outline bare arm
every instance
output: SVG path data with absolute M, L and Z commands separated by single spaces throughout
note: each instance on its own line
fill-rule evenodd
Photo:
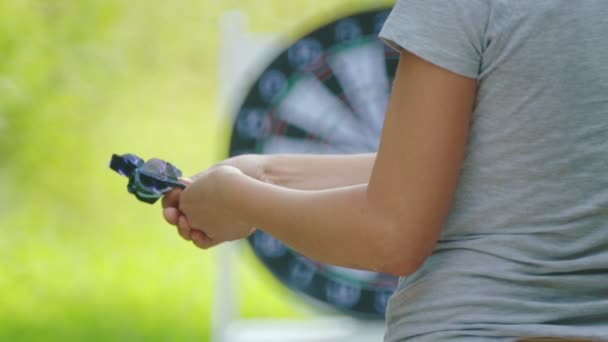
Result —
M 369 183 L 321 190 L 294 190 L 258 181 L 230 167 L 220 167 L 186 189 L 182 196 L 180 207 L 187 216 L 190 227 L 204 231 L 211 239 L 206 242 L 198 232 L 192 238 L 199 246 L 205 247 L 244 235 L 248 226 L 259 227 L 309 257 L 327 263 L 404 275 L 414 272 L 431 252 L 439 236 L 456 187 L 465 150 L 476 91 L 476 80 L 460 76 L 431 64 L 404 51 L 399 65 L 379 150 Z M 345 180 L 351 170 L 345 169 L 342 174 Z M 242 232 L 230 231 L 234 226 L 239 226 Z
M 368 154 L 342 155 L 297 155 L 293 154 L 268 156 L 264 165 L 261 178 L 270 183 L 294 189 L 307 190 L 319 190 L 359 184 L 367 184 L 370 178 L 376 154 L 370 153 Z
M 293 189 L 306 190 L 319 190 L 358 184 L 368 184 L 376 155 L 374 152 L 365 154 L 337 155 L 303 154 L 248 155 L 243 155 L 231 158 L 219 163 L 218 165 L 229 165 L 237 168 L 247 175 L 261 181 Z

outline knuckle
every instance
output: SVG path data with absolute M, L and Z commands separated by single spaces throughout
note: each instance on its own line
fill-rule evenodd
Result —
M 194 244 L 199 248 L 205 250 L 209 248 L 210 246 L 206 243 L 205 242 L 198 239 L 194 240 L 193 239 Z
M 186 240 L 191 240 L 190 232 L 189 229 L 178 226 L 177 228 L 178 232 L 179 235 Z
M 170 209 L 166 209 L 164 210 L 163 211 L 163 216 L 166 221 L 170 224 L 175 224 L 174 216 Z

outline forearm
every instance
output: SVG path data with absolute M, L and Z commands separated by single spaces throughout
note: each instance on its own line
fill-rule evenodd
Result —
M 366 154 L 340 155 L 328 155 L 284 154 L 264 156 L 261 176 L 261 180 L 287 188 L 303 190 L 317 190 L 362 184 L 367 184 L 370 178 L 376 154 L 370 153 Z
M 399 242 L 404 234 L 398 230 L 391 218 L 382 215 L 367 198 L 367 184 L 316 191 L 310 191 L 289 189 L 257 181 L 236 173 L 222 176 L 217 185 L 221 188 L 222 202 L 241 220 L 257 227 L 275 237 L 304 255 L 318 261 L 341 266 L 391 273 L 399 273 L 407 271 L 407 266 L 395 265 L 396 253 L 406 253 L 409 246 L 402 246 Z

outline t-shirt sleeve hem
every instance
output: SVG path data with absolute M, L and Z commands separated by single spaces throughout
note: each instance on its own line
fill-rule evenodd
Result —
M 378 36 L 388 45 L 398 51 L 405 50 L 433 64 L 465 77 L 477 79 L 479 75 L 478 66 L 473 66 L 471 62 L 467 59 L 452 53 L 420 38 L 411 34 L 405 37 L 396 30 L 391 29 L 389 25 L 386 24 Z

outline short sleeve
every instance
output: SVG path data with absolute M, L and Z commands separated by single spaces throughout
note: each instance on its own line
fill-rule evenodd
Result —
M 436 65 L 461 75 L 472 78 L 478 78 L 484 45 L 484 38 L 489 16 L 488 1 L 468 0 L 398 0 L 387 19 L 379 35 L 384 41 L 392 47 L 399 50 L 404 49 Z

